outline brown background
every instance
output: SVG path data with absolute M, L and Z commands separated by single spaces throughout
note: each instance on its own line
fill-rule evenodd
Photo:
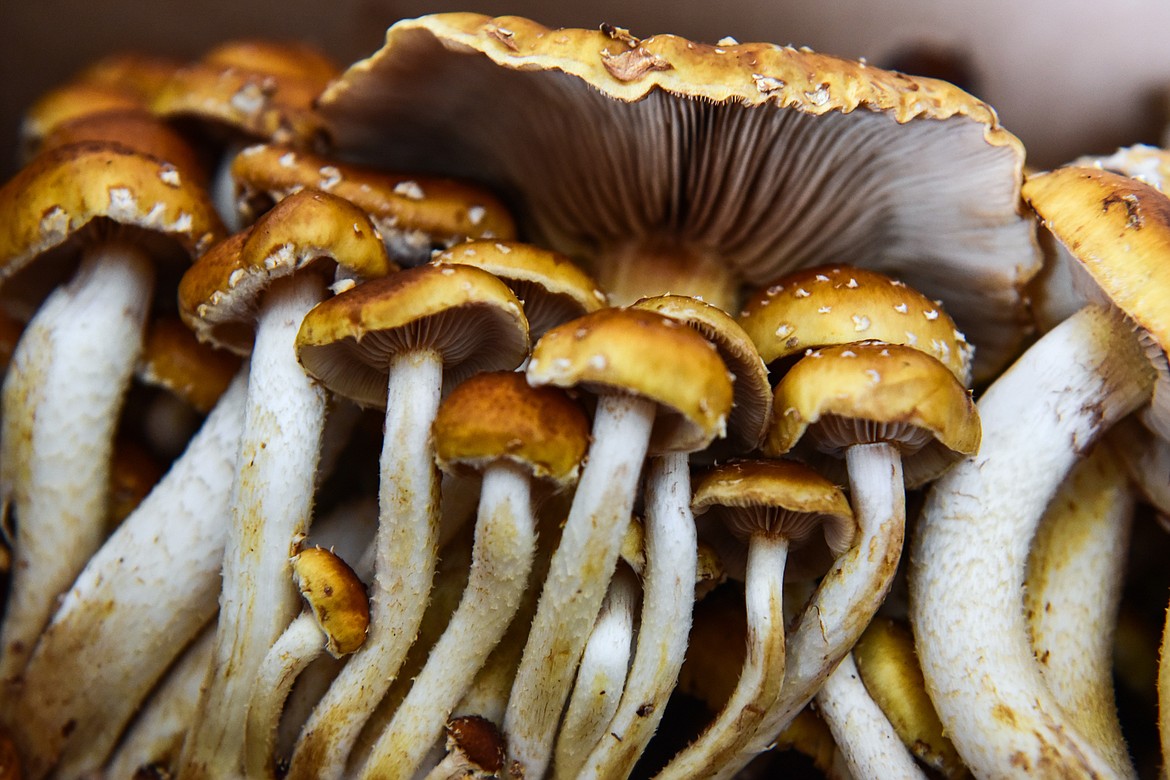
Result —
M 167 0 L 0 0 L 0 150 L 13 150 L 21 113 L 40 91 L 67 78 L 74 70 L 102 54 L 129 47 L 192 58 L 215 42 L 237 36 L 299 37 L 317 43 L 345 63 L 366 55 L 380 46 L 384 29 L 396 19 L 439 10 L 474 10 L 492 14 L 519 13 L 550 25 L 595 26 L 603 21 L 621 25 L 640 37 L 667 31 L 711 43 L 725 36 L 807 46 L 884 65 L 898 48 L 911 42 L 932 42 L 966 54 L 980 79 L 976 92 L 997 108 L 1004 124 L 1026 142 L 1033 166 L 1049 167 L 1083 153 L 1109 151 L 1120 144 L 1157 141 L 1161 120 L 1160 96 L 1170 82 L 1170 50 L 1164 34 L 1170 27 L 1170 3 L 1165 0 L 913 0 L 770 0 L 718 3 L 611 0 L 560 2 L 478 0 L 476 4 L 406 0 L 353 0 L 276 2 Z M 13 170 L 13 151 L 0 151 L 0 175 L 6 179 Z

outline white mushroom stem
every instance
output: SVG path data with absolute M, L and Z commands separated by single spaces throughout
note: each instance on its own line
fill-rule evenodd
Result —
M 103 773 L 107 778 L 133 778 L 138 770 L 145 766 L 170 767 L 176 763 L 187 731 L 193 720 L 211 663 L 215 633 L 214 626 L 210 623 L 171 668 L 142 707 L 118 744 Z
M 905 490 L 900 453 L 893 445 L 882 443 L 854 445 L 846 450 L 851 502 L 858 525 L 858 535 L 851 549 L 840 555 L 788 632 L 787 663 L 781 694 L 766 714 L 750 740 L 733 759 L 728 759 L 712 777 L 729 778 L 767 748 L 806 705 L 861 635 L 887 594 L 900 559 L 905 528 Z
M 21 695 L 15 702 L 16 722 L 27 736 L 23 741 L 27 768 L 41 772 L 59 760 L 83 773 L 101 766 L 128 721 L 170 664 L 216 613 L 230 496 L 246 396 L 246 373 L 241 373 L 227 389 L 183 454 L 137 508 L 94 555 L 66 595 L 28 663 Z
M 1027 552 L 1045 508 L 1074 463 L 1111 425 L 1149 399 L 1155 374 L 1130 327 L 1103 308 L 1088 306 L 1048 333 L 990 387 L 979 403 L 984 437 L 979 455 L 960 464 L 936 483 L 929 496 L 911 560 L 911 619 L 927 687 L 946 731 L 974 774 L 1025 777 L 1041 771 L 1068 777 L 1132 777 L 1132 765 L 1115 765 L 1096 743 L 1076 730 L 1045 682 L 1030 645 L 1022 600 Z
M 536 525 L 531 496 L 531 474 L 527 468 L 507 460 L 498 460 L 485 469 L 468 581 L 459 605 L 392 720 L 375 745 L 359 777 L 410 778 L 420 766 L 431 746 L 442 737 L 447 719 L 510 624 L 528 584 L 536 542 Z
M 306 375 L 295 357 L 295 337 L 304 314 L 325 296 L 324 280 L 312 272 L 278 280 L 267 290 L 258 318 L 236 476 L 231 493 L 231 515 L 223 566 L 223 585 L 213 674 L 196 723 L 184 746 L 181 775 L 189 778 L 240 773 L 243 760 L 244 722 L 254 676 L 269 649 L 297 613 L 300 599 L 292 580 L 290 557 L 294 542 L 304 538 L 309 524 L 325 415 L 325 392 Z
M 439 514 L 439 479 L 431 433 L 441 394 L 443 365 L 437 352 L 420 350 L 401 354 L 391 361 L 380 478 L 376 568 L 371 594 L 370 630 L 365 643 L 349 660 L 307 722 L 293 753 L 288 778 L 335 780 L 343 775 L 347 758 L 363 726 L 393 682 L 418 631 L 428 600 L 436 567 Z
M 629 775 L 659 724 L 683 663 L 690 630 L 697 566 L 697 536 L 694 516 L 690 504 L 691 490 L 688 454 L 672 453 L 652 459 L 647 473 L 644 521 L 646 563 L 637 647 L 621 701 L 612 722 L 584 765 L 582 777 L 604 778 Z
M 558 732 L 553 767 L 554 778 L 576 778 L 591 749 L 599 743 L 617 709 L 627 677 L 634 635 L 634 613 L 638 599 L 638 586 L 633 573 L 625 569 L 619 569 L 612 580 L 595 625 L 583 653 L 572 692 Z
M 848 653 L 837 668 L 827 679 L 816 696 L 817 710 L 828 725 L 852 775 L 859 778 L 901 778 L 905 780 L 926 780 L 926 776 L 906 747 L 886 716 L 869 694 L 860 676 L 852 655 Z
M 678 753 L 656 777 L 660 780 L 679 778 L 711 777 L 750 740 L 761 720 L 773 705 L 780 694 L 785 674 L 786 654 L 783 609 L 783 581 L 789 546 L 786 537 L 758 531 L 749 539 L 745 589 L 745 603 L 747 619 L 747 647 L 743 666 L 735 688 L 723 709 L 697 740 Z
M 506 711 L 503 730 L 508 740 L 509 772 L 520 768 L 529 780 L 542 778 L 552 753 L 554 735 L 582 653 L 601 606 L 630 517 L 655 415 L 655 403 L 635 396 L 602 395 L 599 399 L 593 427 L 593 441 L 558 547 L 553 556 Z
M 0 431 L 0 515 L 9 534 L 16 520 L 11 584 L 0 639 L 0 685 L 16 685 L 42 630 L 49 621 L 59 599 L 106 536 L 110 459 L 121 405 L 139 355 L 154 281 L 152 261 L 140 249 L 121 242 L 87 249 L 73 278 L 50 294 L 26 328 L 16 348 L 4 382 L 2 424 Z M 1 698 L 11 699 L 11 689 Z
M 1033 651 L 1048 689 L 1075 729 L 1099 749 L 1113 766 L 1128 766 L 1128 748 L 1122 734 L 1114 696 L 1113 665 L 1114 632 L 1121 598 L 1134 506 L 1133 491 L 1113 449 L 1103 442 L 1072 470 L 1053 499 L 1040 522 L 1028 556 L 1024 600 Z

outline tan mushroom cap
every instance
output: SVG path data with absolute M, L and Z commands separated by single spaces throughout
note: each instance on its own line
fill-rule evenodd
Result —
M 179 61 L 162 56 L 142 52 L 124 51 L 105 56 L 91 63 L 76 74 L 75 81 L 112 87 L 134 94 L 146 101 L 150 100 L 169 80 L 182 65 Z
M 1170 376 L 1165 361 L 1170 342 L 1170 214 L 1170 199 L 1156 188 L 1128 176 L 1094 168 L 1070 167 L 1028 177 L 1022 193 L 1049 231 L 1062 244 L 1101 293 L 1092 297 L 1113 304 L 1144 331 L 1143 337 L 1158 372 L 1152 405 L 1145 413 L 1149 425 L 1165 437 L 1170 437 Z
M 386 407 L 389 364 L 394 355 L 407 350 L 426 349 L 439 351 L 444 364 L 444 382 L 451 387 L 482 371 L 509 370 L 519 365 L 528 353 L 528 326 L 517 297 L 500 280 L 480 269 L 469 266 L 428 264 L 364 283 L 319 304 L 306 315 L 297 337 L 297 355 L 307 372 L 333 391 L 367 407 Z
M 82 82 L 71 82 L 43 94 L 26 112 L 21 129 L 22 142 L 26 150 L 33 150 L 44 137 L 61 124 L 78 118 L 112 111 L 121 112 L 145 109 L 145 100 L 134 93 L 112 85 Z
M 380 236 L 363 211 L 347 201 L 327 193 L 305 190 L 281 202 L 253 226 L 216 245 L 184 274 L 178 290 L 180 314 L 199 339 L 240 354 L 248 354 L 253 343 L 255 318 L 261 295 L 274 281 L 309 269 L 332 275 L 339 265 L 346 274 L 360 278 L 375 278 L 397 270 L 388 258 Z
M 1018 199 L 1024 152 L 1018 140 L 1001 128 L 991 108 L 947 83 L 899 74 L 801 49 L 763 44 L 704 45 L 666 34 L 640 39 L 607 24 L 602 30 L 553 30 L 523 18 L 452 13 L 405 20 L 390 28 L 383 50 L 353 66 L 323 94 L 318 107 L 343 154 L 394 167 L 413 161 L 430 172 L 462 174 L 514 195 L 525 236 L 581 261 L 612 295 L 609 260 L 654 254 L 661 265 L 715 258 L 721 274 L 737 277 L 724 287 L 757 287 L 795 268 L 851 257 L 857 264 L 881 270 L 946 303 L 951 314 L 978 347 L 979 374 L 988 376 L 1014 356 L 1025 336 L 1026 312 L 1020 289 L 1041 265 L 1033 227 Z M 636 297 L 683 289 L 642 290 Z M 461 122 L 446 119 L 458 109 Z
M 163 317 L 155 319 L 149 324 L 135 378 L 146 384 L 164 388 L 184 401 L 197 411 L 204 414 L 210 411 L 240 368 L 241 361 L 235 354 L 200 343 L 178 317 Z
M 850 504 L 841 489 L 809 467 L 791 461 L 775 460 L 745 460 L 729 462 L 711 469 L 698 480 L 693 490 L 692 507 L 696 514 L 713 513 L 742 539 L 760 533 L 786 538 L 793 554 L 785 575 L 797 579 L 807 579 L 823 575 L 835 558 L 849 548 L 857 532 L 857 526 Z
M 232 162 L 232 175 L 237 185 L 241 210 L 246 218 L 253 217 L 259 208 L 267 208 L 268 201 L 278 201 L 305 187 L 320 189 L 345 198 L 366 210 L 391 247 L 396 258 L 418 262 L 429 258 L 433 247 L 445 247 L 467 239 L 494 237 L 505 239 L 515 235 L 515 225 L 509 212 L 493 194 L 484 188 L 450 179 L 401 175 L 350 164 L 283 145 L 260 144 L 245 148 Z
M 1093 167 L 1121 174 L 1145 183 L 1165 193 L 1170 182 L 1170 150 L 1144 144 L 1137 144 L 1132 146 L 1120 148 L 1110 155 L 1084 156 L 1073 161 L 1069 167 Z
M 533 336 L 537 338 L 550 328 L 606 306 L 607 298 L 593 279 L 564 255 L 529 244 L 512 241 L 470 241 L 438 254 L 434 259 L 441 263 L 462 263 L 482 268 L 505 281 L 523 302 Z
M 315 100 L 336 71 L 323 55 L 301 44 L 242 43 L 226 44 L 212 51 L 200 61 L 179 69 L 154 97 L 151 108 L 156 114 L 172 119 L 184 118 L 223 125 L 239 133 L 256 138 L 306 142 L 316 137 L 322 127 L 313 105 Z
M 707 448 L 716 438 L 724 436 L 733 398 L 731 378 L 714 345 L 696 331 L 660 314 L 641 309 L 602 309 L 551 329 L 535 344 L 527 370 L 528 381 L 535 385 L 549 384 L 569 388 L 579 386 L 596 394 L 613 393 L 641 396 L 659 405 L 649 447 L 650 454 L 676 451 L 692 452 Z
M 772 389 L 768 379 L 768 371 L 748 333 L 729 315 L 716 307 L 694 298 L 684 296 L 664 295 L 639 300 L 633 304 L 633 308 L 653 311 L 686 324 L 698 331 L 715 346 L 726 366 L 733 376 L 733 406 L 728 418 L 727 445 L 741 456 L 759 447 L 763 440 L 771 414 Z
M 33 265 L 53 269 L 37 276 L 54 276 L 53 284 L 69 272 L 70 248 L 79 246 L 90 233 L 84 228 L 104 226 L 107 235 L 118 231 L 144 245 L 151 255 L 161 260 L 189 261 L 222 237 L 224 228 L 204 190 L 172 164 L 113 144 L 81 143 L 50 150 L 38 156 L 0 189 L 0 285 L 18 287 L 34 285 L 28 274 L 18 273 Z M 35 259 L 50 255 L 58 263 L 34 264 Z M 111 222 L 122 226 L 110 231 Z
M 837 459 L 850 444 L 888 440 L 902 452 L 906 485 L 913 488 L 932 480 L 958 459 L 977 452 L 982 434 L 978 414 L 969 392 L 942 363 L 915 348 L 871 342 L 833 346 L 813 351 L 793 366 L 775 388 L 772 424 L 762 450 L 771 457 L 793 452 L 833 477 L 843 476 Z
M 444 471 L 467 469 L 480 472 L 493 462 L 505 459 L 529 469 L 536 477 L 550 481 L 560 489 L 576 483 L 580 465 L 589 444 L 589 422 L 582 408 L 559 388 L 529 386 L 523 374 L 513 371 L 482 373 L 469 378 L 454 388 L 440 406 L 433 427 L 437 462 Z
M 190 177 L 201 186 L 206 186 L 207 174 L 195 150 L 180 134 L 144 109 L 110 111 L 84 115 L 58 124 L 40 141 L 38 152 L 69 144 L 91 142 L 116 144 L 174 165 L 181 175 Z
M 309 548 L 300 551 L 293 559 L 294 580 L 327 638 L 326 650 L 335 658 L 355 652 L 364 643 L 369 625 L 369 600 L 364 585 L 354 572 L 339 556 L 320 548 Z
M 940 304 L 927 298 L 905 284 L 875 271 L 843 265 L 827 265 L 793 272 L 760 289 L 745 306 L 738 319 L 758 348 L 765 363 L 770 365 L 811 348 L 869 340 L 912 346 L 931 355 L 946 365 L 964 385 L 970 382 L 973 349 Z

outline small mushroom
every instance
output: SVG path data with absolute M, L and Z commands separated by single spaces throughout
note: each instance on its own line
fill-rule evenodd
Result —
M 289 778 L 338 778 L 345 770 L 345 763 L 359 732 L 395 678 L 418 629 L 432 584 L 437 554 L 439 480 L 431 431 L 443 388 L 481 371 L 514 368 L 528 353 L 528 329 L 518 300 L 503 283 L 483 270 L 466 266 L 425 265 L 358 285 L 315 307 L 302 324 L 297 340 L 297 354 L 306 371 L 331 390 L 367 406 L 385 407 L 386 412 L 380 468 L 377 550 L 369 640 L 346 665 L 304 727 L 291 760 Z
M 323 651 L 336 659 L 354 653 L 365 641 L 369 624 L 369 604 L 365 587 L 354 571 L 338 556 L 328 550 L 314 547 L 302 550 L 293 557 L 293 577 L 308 609 L 294 619 L 271 647 L 257 670 L 247 707 L 245 765 L 246 777 L 273 777 L 274 745 L 281 712 L 293 684 L 302 671 Z
M 492 722 L 478 716 L 465 716 L 452 719 L 447 725 L 447 755 L 442 762 L 426 775 L 425 780 L 486 780 L 500 777 L 503 770 L 505 757 L 504 738 Z

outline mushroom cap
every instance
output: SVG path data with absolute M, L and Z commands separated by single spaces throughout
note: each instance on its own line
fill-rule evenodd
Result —
M 361 284 L 315 306 L 304 318 L 297 339 L 297 355 L 307 372 L 333 391 L 367 407 L 385 408 L 389 366 L 392 356 L 407 350 L 426 349 L 438 351 L 444 363 L 444 383 L 453 386 L 478 372 L 514 369 L 528 353 L 528 327 L 518 300 L 502 281 L 480 269 L 469 266 L 429 264 Z
M 326 650 L 335 658 L 355 652 L 364 643 L 369 625 L 369 603 L 365 587 L 355 573 L 339 556 L 321 548 L 309 548 L 300 551 L 293 559 L 293 576 L 299 591 L 312 611 L 327 640 Z
M 504 738 L 497 727 L 489 719 L 476 715 L 467 715 L 450 719 L 446 725 L 446 746 L 449 753 L 456 754 L 467 761 L 463 776 L 470 777 L 498 777 L 503 772 L 506 756 Z
M 1151 185 L 1114 172 L 1093 168 L 1068 167 L 1028 177 L 1022 193 L 1052 234 L 1068 252 L 1096 289 L 1084 291 L 1090 298 L 1113 305 L 1143 330 L 1142 339 L 1158 372 L 1152 405 L 1144 414 L 1148 425 L 1165 438 L 1170 438 L 1170 371 L 1167 367 L 1167 350 L 1170 343 L 1170 278 L 1170 199 Z
M 733 377 L 733 404 L 728 419 L 726 444 L 735 452 L 742 455 L 759 447 L 763 440 L 771 414 L 772 389 L 768 379 L 768 370 L 748 333 L 729 315 L 718 308 L 693 297 L 671 295 L 640 299 L 632 307 L 652 311 L 684 323 L 697 330 L 715 346 L 721 358 Z
M 594 280 L 564 255 L 529 244 L 512 241 L 483 241 L 467 242 L 436 255 L 435 260 L 441 263 L 461 263 L 479 267 L 503 280 L 522 300 L 533 338 L 538 338 L 550 328 L 606 306 L 607 299 Z
M 1170 180 L 1170 150 L 1144 144 L 1137 144 L 1132 146 L 1120 148 L 1110 155 L 1083 156 L 1070 163 L 1070 167 L 1094 167 L 1124 175 L 1141 181 L 1165 193 Z
M 437 463 L 445 472 L 465 468 L 480 472 L 493 462 L 505 459 L 523 466 L 539 478 L 548 480 L 561 490 L 576 482 L 580 465 L 589 444 L 589 422 L 582 408 L 558 387 L 530 387 L 522 373 L 511 372 L 485 372 L 469 378 L 454 388 L 440 405 L 433 427 Z
M 131 51 L 124 51 L 105 56 L 89 64 L 76 74 L 75 81 L 112 87 L 136 95 L 148 102 L 169 80 L 175 71 L 182 67 L 182 62 L 154 54 Z
M 215 404 L 239 369 L 241 361 L 235 354 L 201 343 L 178 317 L 163 317 L 155 319 L 149 324 L 135 377 L 145 384 L 164 388 L 181 399 L 199 412 L 206 414 Z
M 400 22 L 389 29 L 383 50 L 352 67 L 323 94 L 318 107 L 343 155 L 406 169 L 468 176 L 510 196 L 532 242 L 569 254 L 600 279 L 597 258 L 632 241 L 664 247 L 684 245 L 716 256 L 748 286 L 756 287 L 793 269 L 849 256 L 855 264 L 881 270 L 944 302 L 979 350 L 977 374 L 987 376 L 1014 356 L 1025 335 L 1026 313 L 1019 289 L 1039 268 L 1039 251 L 1018 195 L 1024 152 L 1018 140 L 1001 128 L 991 108 L 945 82 L 907 76 L 816 53 L 766 44 L 704 45 L 666 34 L 640 40 L 617 28 L 553 30 L 519 17 L 490 18 L 474 14 L 439 14 Z
M 216 245 L 187 270 L 180 282 L 178 292 L 180 315 L 200 340 L 243 355 L 249 352 L 253 343 L 255 320 L 263 293 L 274 281 L 307 270 L 331 274 L 340 265 L 347 274 L 361 278 L 381 277 L 397 269 L 387 256 L 381 238 L 364 211 L 340 197 L 306 189 L 282 201 L 253 226 Z
M 693 491 L 692 506 L 696 514 L 713 513 L 736 535 L 743 538 L 759 533 L 787 538 L 791 552 L 804 551 L 792 559 L 793 570 L 785 573 L 797 579 L 813 578 L 823 574 L 835 558 L 850 547 L 857 532 L 857 526 L 851 507 L 841 488 L 805 465 L 786 460 L 740 460 L 717 466 L 699 478 Z
M 840 265 L 827 265 L 793 272 L 758 290 L 745 306 L 738 320 L 756 344 L 765 363 L 769 365 L 812 348 L 868 340 L 911 346 L 928 353 L 945 364 L 964 385 L 970 382 L 973 349 L 940 304 L 927 298 L 904 283 L 872 270 Z
M 153 98 L 152 109 L 156 114 L 172 119 L 188 119 L 229 128 L 237 133 L 257 138 L 303 142 L 315 138 L 321 130 L 321 123 L 312 104 L 337 70 L 323 55 L 305 45 L 268 42 L 236 42 L 222 45 L 208 53 L 202 60 L 177 70 Z
M 233 160 L 232 174 L 240 194 L 240 206 L 246 217 L 255 212 L 258 195 L 264 209 L 269 200 L 279 200 L 305 187 L 320 189 L 350 200 L 367 212 L 394 250 L 395 258 L 413 265 L 429 257 L 433 246 L 445 247 L 468 238 L 509 238 L 515 235 L 515 226 L 511 215 L 501 202 L 485 188 L 447 178 L 395 174 L 341 162 L 284 145 L 262 144 L 247 147 Z
M 143 98 L 125 89 L 113 85 L 83 82 L 71 82 L 44 93 L 28 110 L 22 121 L 21 134 L 26 156 L 39 145 L 40 140 L 61 124 L 85 116 L 91 116 L 111 111 L 120 112 L 142 110 L 146 107 Z
M 154 258 L 183 265 L 222 238 L 224 229 L 205 191 L 189 177 L 183 177 L 174 164 L 109 143 L 80 143 L 49 150 L 35 158 L 0 189 L 0 285 L 22 292 L 30 288 L 47 289 L 71 272 L 79 247 L 94 230 L 116 223 L 125 234 L 135 233 L 135 239 Z M 47 263 L 32 262 L 43 257 Z
M 527 370 L 528 381 L 535 385 L 550 384 L 566 388 L 579 386 L 595 394 L 614 393 L 642 396 L 659 405 L 649 444 L 651 454 L 672 451 L 692 452 L 706 448 L 714 439 L 724 435 L 733 397 L 730 375 L 713 345 L 696 331 L 660 314 L 646 310 L 609 308 L 596 311 L 549 330 L 535 345 Z
M 982 434 L 977 411 L 969 392 L 941 362 L 915 348 L 867 342 L 828 347 L 813 351 L 794 365 L 775 388 L 772 423 L 762 450 L 771 457 L 792 452 L 834 478 L 843 477 L 839 460 L 845 447 L 854 444 L 887 440 L 902 452 L 906 485 L 913 488 L 932 480 L 960 458 L 977 452 Z M 812 429 L 817 436 L 805 436 Z

